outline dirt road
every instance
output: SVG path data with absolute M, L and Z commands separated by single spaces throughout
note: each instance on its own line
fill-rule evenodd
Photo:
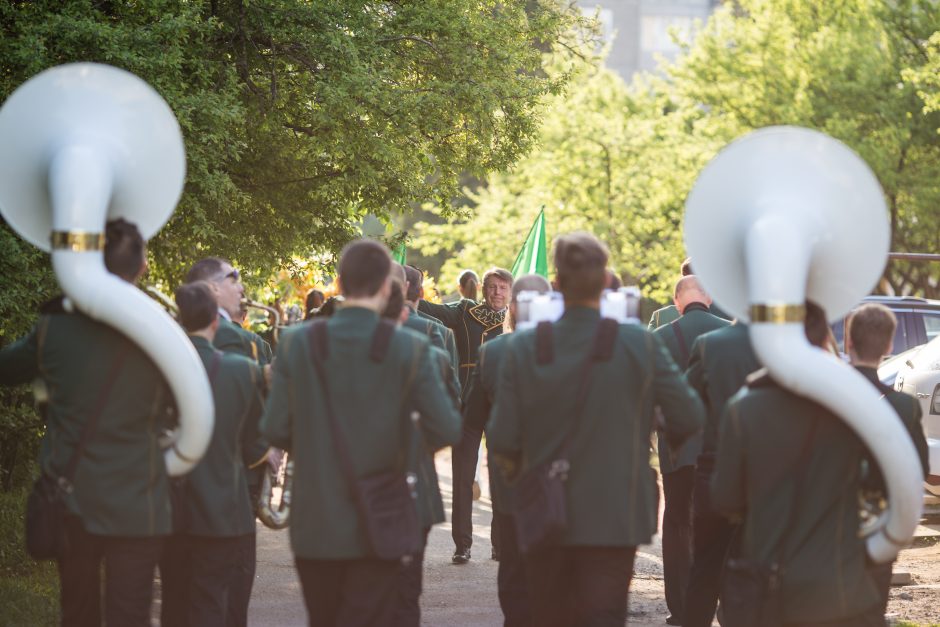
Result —
M 491 512 L 485 478 L 486 468 L 483 464 L 483 496 L 474 504 L 474 534 L 473 559 L 467 565 L 455 566 L 450 560 L 453 549 L 449 523 L 435 527 L 430 535 L 424 570 L 425 582 L 422 600 L 422 625 L 438 627 L 496 627 L 503 624 L 496 593 L 497 562 L 490 560 L 489 527 Z M 257 575 L 250 607 L 249 625 L 261 627 L 299 627 L 306 624 L 306 615 L 290 552 L 287 531 L 275 532 L 259 526 Z M 903 551 L 897 568 L 911 572 L 914 586 L 892 588 L 889 616 L 924 625 L 940 622 L 940 544 Z M 657 536 L 653 544 L 640 547 L 637 555 L 634 578 L 630 589 L 629 624 L 636 627 L 662 627 L 667 612 L 663 600 L 661 545 Z M 437 466 L 448 515 L 450 510 L 451 480 L 449 451 L 438 455 Z

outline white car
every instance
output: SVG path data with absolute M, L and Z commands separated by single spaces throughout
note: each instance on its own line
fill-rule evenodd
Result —
M 895 389 L 915 397 L 921 405 L 923 416 L 922 422 L 928 443 L 930 473 L 925 487 L 930 493 L 940 496 L 940 337 L 936 337 L 913 353 L 898 370 L 895 382 Z

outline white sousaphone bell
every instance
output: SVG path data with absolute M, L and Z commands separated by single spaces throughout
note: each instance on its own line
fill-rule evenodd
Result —
M 822 306 L 831 320 L 839 320 L 873 289 L 886 264 L 890 232 L 888 214 L 880 185 L 867 164 L 844 144 L 819 132 L 795 127 L 769 127 L 752 133 L 726 146 L 702 171 L 686 202 L 685 243 L 700 281 L 718 304 L 741 320 L 750 321 L 750 338 L 757 357 L 779 384 L 830 409 L 852 428 L 875 456 L 887 483 L 888 509 L 866 544 L 873 561 L 888 562 L 910 543 L 922 510 L 921 470 L 914 445 L 892 408 L 857 371 L 808 343 L 803 332 L 804 301 L 808 299 Z
M 204 454 L 213 430 L 214 408 L 208 379 L 197 353 L 179 326 L 153 301 L 141 291 L 107 272 L 103 262 L 104 228 L 108 219 L 123 218 L 135 224 L 147 240 L 167 222 L 180 198 L 185 176 L 185 153 L 180 129 L 170 108 L 148 84 L 126 71 L 100 64 L 78 63 L 47 69 L 18 88 L 0 108 L 0 212 L 13 229 L 26 240 L 45 251 L 51 251 L 53 269 L 67 299 L 82 313 L 113 327 L 139 345 L 163 373 L 176 399 L 180 424 L 171 447 L 165 453 L 166 468 L 171 476 L 187 473 Z

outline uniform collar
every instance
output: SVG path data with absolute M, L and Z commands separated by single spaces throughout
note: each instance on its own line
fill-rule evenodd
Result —
M 212 345 L 209 340 L 204 337 L 195 335 L 188 335 L 189 339 L 197 350 L 202 349 L 210 350 L 213 349 Z
M 225 310 L 220 307 L 218 310 L 220 316 L 226 320 L 230 322 L 233 322 L 231 317 L 229 313 Z
M 883 394 L 888 394 L 894 391 L 894 389 L 882 383 L 877 373 L 877 369 L 866 366 L 854 366 L 859 373 L 861 374 Z
M 702 311 L 708 313 L 709 311 L 708 307 L 703 303 L 695 301 L 688 304 L 682 314 L 685 315 L 692 311 Z
M 332 317 L 341 320 L 348 320 L 356 322 L 374 321 L 378 319 L 378 314 L 374 311 L 365 307 L 355 306 L 345 306 L 334 313 Z
M 600 319 L 600 310 L 591 307 L 581 306 L 566 307 L 561 320 L 584 321 L 594 321 Z

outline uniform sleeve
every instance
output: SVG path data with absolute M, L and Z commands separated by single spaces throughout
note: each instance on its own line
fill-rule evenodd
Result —
M 716 466 L 711 482 L 711 501 L 712 509 L 730 518 L 737 518 L 744 514 L 746 503 L 745 478 L 746 465 L 744 456 L 745 446 L 740 419 L 735 401 L 731 401 L 725 407 L 720 423 L 719 442 L 718 449 L 722 453 L 716 457 Z
M 698 395 L 707 409 L 709 402 L 707 395 L 706 374 L 704 365 L 705 349 L 706 342 L 702 338 L 697 338 L 693 343 L 690 354 L 688 367 L 685 373 L 685 379 L 688 384 Z
M 434 357 L 431 346 L 422 338 L 414 338 L 420 341 L 417 350 L 418 367 L 412 383 L 411 397 L 421 417 L 420 423 L 427 445 L 433 450 L 459 442 L 461 435 L 461 419 L 456 400 L 452 393 L 448 392 L 446 384 L 441 374 L 440 363 Z
M 262 365 L 266 365 L 271 363 L 273 359 L 273 351 L 270 344 L 265 340 L 259 336 L 256 335 L 256 342 L 259 346 L 258 351 L 258 362 Z
M 487 438 L 487 444 L 496 453 L 506 456 L 514 456 L 520 452 L 522 447 L 522 436 L 518 410 L 515 358 L 514 351 L 507 347 L 499 373 L 495 397 L 490 419 L 486 426 Z
M 440 320 L 445 326 L 453 328 L 459 322 L 461 314 L 460 302 L 448 304 L 435 304 L 422 299 L 418 301 L 417 307 L 419 311 Z
M 288 361 L 292 344 L 296 342 L 300 334 L 295 334 L 286 337 L 279 343 L 275 359 L 272 368 L 272 380 L 260 428 L 261 435 L 271 444 L 279 448 L 290 451 L 293 419 L 290 398 L 290 388 L 291 382 L 288 370 Z
M 38 355 L 39 345 L 38 337 L 39 333 L 38 328 L 34 328 L 29 334 L 10 345 L 0 350 L 0 385 L 16 385 L 30 382 L 39 375 L 39 359 Z
M 486 344 L 481 347 L 479 355 L 479 362 L 470 377 L 465 401 L 463 409 L 464 423 L 467 427 L 479 431 L 483 431 L 489 419 L 490 407 L 482 380 L 481 374 L 486 358 Z
M 704 407 L 701 400 L 686 383 L 659 337 L 654 334 L 648 334 L 654 369 L 652 382 L 654 403 L 660 407 L 664 418 L 664 433 L 671 448 L 678 449 L 685 440 L 699 431 L 704 423 Z
M 259 466 L 267 460 L 267 453 L 270 447 L 267 441 L 260 432 L 260 422 L 264 407 L 264 379 L 262 367 L 255 364 L 246 364 L 249 374 L 249 384 L 246 391 L 247 399 L 246 414 L 247 418 L 242 433 L 242 447 L 243 457 L 246 467 L 252 469 Z
M 648 323 L 647 329 L 651 331 L 655 330 L 658 326 L 658 316 L 659 310 L 655 310 L 651 315 L 650 319 Z

